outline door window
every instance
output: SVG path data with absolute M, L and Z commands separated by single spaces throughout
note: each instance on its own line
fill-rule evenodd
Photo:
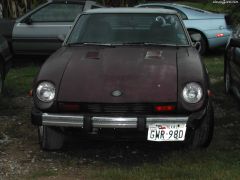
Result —
M 180 15 L 183 20 L 187 20 L 188 19 L 186 15 L 181 11 L 175 8 L 166 6 L 156 5 L 148 5 L 146 6 L 141 6 L 144 7 L 153 8 L 157 8 L 168 9 L 177 11 L 179 15 Z
M 81 11 L 82 13 L 83 7 L 83 5 L 81 4 L 73 4 L 75 3 L 67 4 L 56 3 L 52 3 L 42 8 L 31 16 L 31 20 L 34 22 L 73 22 L 74 20 Z
M 91 9 L 95 9 L 102 8 L 100 6 L 92 5 Z

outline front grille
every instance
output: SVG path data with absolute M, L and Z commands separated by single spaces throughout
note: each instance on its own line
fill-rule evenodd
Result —
M 97 113 L 106 114 L 150 114 L 159 114 L 159 112 L 156 112 L 154 107 L 158 105 L 165 105 L 167 104 L 158 104 L 152 103 L 154 104 L 146 103 L 79 103 L 79 108 L 78 112 L 82 113 L 93 114 L 99 114 Z M 64 107 L 61 105 L 66 103 L 60 103 L 60 111 L 61 110 L 65 110 L 61 107 Z M 168 103 L 167 105 L 175 105 L 174 103 L 170 104 Z
M 141 113 L 152 112 L 153 108 L 152 105 L 136 104 L 89 104 L 84 106 L 85 110 L 94 113 L 133 113 L 133 112 L 137 113 Z

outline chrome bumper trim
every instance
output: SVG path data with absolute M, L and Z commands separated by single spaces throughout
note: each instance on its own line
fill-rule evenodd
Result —
M 42 124 L 48 126 L 54 126 L 71 127 L 83 127 L 83 123 L 84 117 L 82 116 L 70 115 L 66 115 L 52 114 L 44 113 L 42 116 Z
M 97 128 L 137 128 L 138 126 L 138 118 L 136 117 L 92 117 L 91 119 L 92 123 L 92 127 Z M 63 115 L 55 114 L 43 113 L 42 118 L 42 124 L 48 126 L 52 126 L 73 127 L 83 127 L 84 123 L 84 116 L 80 115 L 70 115 L 65 114 Z M 163 117 L 146 117 L 146 128 L 148 128 L 150 124 L 161 123 L 175 123 L 186 124 L 188 120 L 188 117 L 167 117 L 161 116 Z
M 96 128 L 137 128 L 137 123 L 138 119 L 136 118 L 132 118 L 110 117 L 93 117 L 92 120 L 92 126 Z
M 148 117 L 150 118 L 146 118 L 146 126 L 148 129 L 149 125 L 159 123 L 173 123 L 186 124 L 188 120 L 188 117 Z

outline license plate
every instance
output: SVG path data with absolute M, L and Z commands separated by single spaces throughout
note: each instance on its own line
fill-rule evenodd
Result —
M 148 131 L 148 135 L 147 140 L 150 141 L 184 141 L 185 137 L 186 129 L 186 124 L 176 124 L 178 123 L 168 124 L 170 123 L 164 124 L 165 123 L 161 124 L 155 124 L 149 125 Z

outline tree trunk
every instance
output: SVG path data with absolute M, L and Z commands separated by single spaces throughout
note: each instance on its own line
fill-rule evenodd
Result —
M 24 14 L 31 9 L 33 5 L 39 4 L 43 0 L 0 0 L 1 5 L 2 3 L 3 11 L 3 17 L 8 18 L 16 18 Z

